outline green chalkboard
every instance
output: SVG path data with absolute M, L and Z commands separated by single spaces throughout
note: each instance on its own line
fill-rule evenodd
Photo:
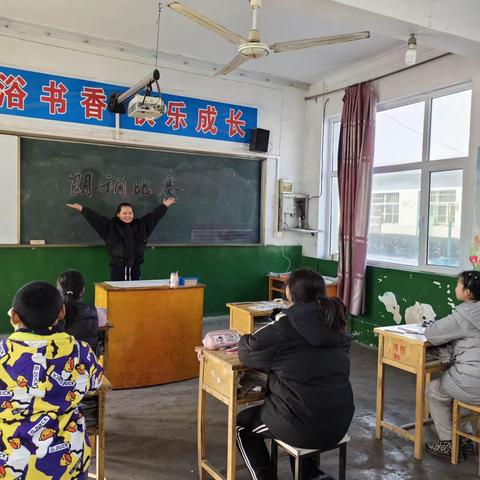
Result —
M 118 204 L 125 201 L 134 205 L 136 217 L 150 212 L 167 194 L 174 194 L 178 201 L 169 210 L 149 239 L 150 244 L 172 243 L 181 244 L 251 244 L 260 243 L 261 162 L 256 160 L 191 153 L 184 153 L 93 144 L 23 138 L 21 142 L 21 242 L 28 244 L 32 240 L 43 240 L 48 244 L 102 244 L 101 239 L 78 212 L 65 207 L 66 203 L 79 203 L 89 207 L 106 216 L 113 217 Z

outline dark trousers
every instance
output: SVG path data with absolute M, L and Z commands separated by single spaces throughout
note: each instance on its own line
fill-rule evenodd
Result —
M 260 412 L 261 406 L 256 406 L 243 410 L 238 414 L 236 431 L 237 443 L 238 448 L 251 475 L 253 480 L 278 480 L 272 465 L 269 452 L 264 439 L 273 437 L 267 426 L 261 421 Z
M 135 280 L 139 280 L 141 275 L 140 268 L 140 264 L 135 264 L 131 267 L 119 266 L 114 265 L 110 267 L 110 280 L 114 281 Z
M 261 405 L 242 410 L 237 417 L 237 430 L 236 435 L 238 448 L 252 477 L 253 480 L 277 480 L 268 449 L 265 440 L 274 437 L 268 428 L 260 418 Z M 302 480 L 313 479 L 320 473 L 316 466 L 316 462 L 314 458 L 306 458 L 302 464 Z M 294 462 L 291 462 L 293 472 Z

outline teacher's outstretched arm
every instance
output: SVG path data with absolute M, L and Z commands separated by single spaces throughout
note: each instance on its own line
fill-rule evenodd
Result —
M 91 225 L 101 238 L 105 241 L 108 230 L 109 220 L 108 218 L 100 214 L 89 208 L 77 203 L 71 204 L 66 204 L 67 207 L 71 208 L 80 212 L 90 225 Z
M 153 231 L 158 223 L 161 219 L 166 213 L 169 207 L 175 203 L 176 199 L 173 197 L 166 197 L 161 204 L 157 206 L 154 210 L 143 217 L 146 223 L 145 228 L 146 226 L 146 233 L 148 237 Z

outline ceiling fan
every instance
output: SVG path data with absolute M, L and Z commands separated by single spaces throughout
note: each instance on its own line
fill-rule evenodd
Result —
M 261 6 L 261 0 L 248 0 L 253 13 L 252 29 L 249 31 L 248 38 L 243 37 L 186 6 L 178 2 L 169 3 L 168 7 L 183 15 L 202 26 L 220 35 L 231 43 L 238 44 L 238 53 L 236 57 L 217 72 L 216 75 L 225 75 L 231 72 L 250 60 L 260 58 L 266 56 L 271 53 L 276 53 L 309 48 L 318 46 L 342 43 L 363 39 L 371 37 L 369 31 L 330 36 L 317 37 L 293 41 L 281 42 L 270 45 L 260 42 L 260 32 L 258 28 L 258 10 Z

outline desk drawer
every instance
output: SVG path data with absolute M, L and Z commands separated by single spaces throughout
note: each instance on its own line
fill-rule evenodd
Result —
M 229 397 L 231 392 L 234 372 L 232 369 L 209 357 L 205 357 L 204 361 L 203 382 L 204 384 L 225 397 Z M 236 392 L 236 385 L 235 390 Z
M 391 360 L 400 364 L 416 367 L 419 365 L 420 359 L 423 349 L 422 345 L 412 343 L 400 338 L 391 338 L 386 336 L 384 340 L 384 358 Z

